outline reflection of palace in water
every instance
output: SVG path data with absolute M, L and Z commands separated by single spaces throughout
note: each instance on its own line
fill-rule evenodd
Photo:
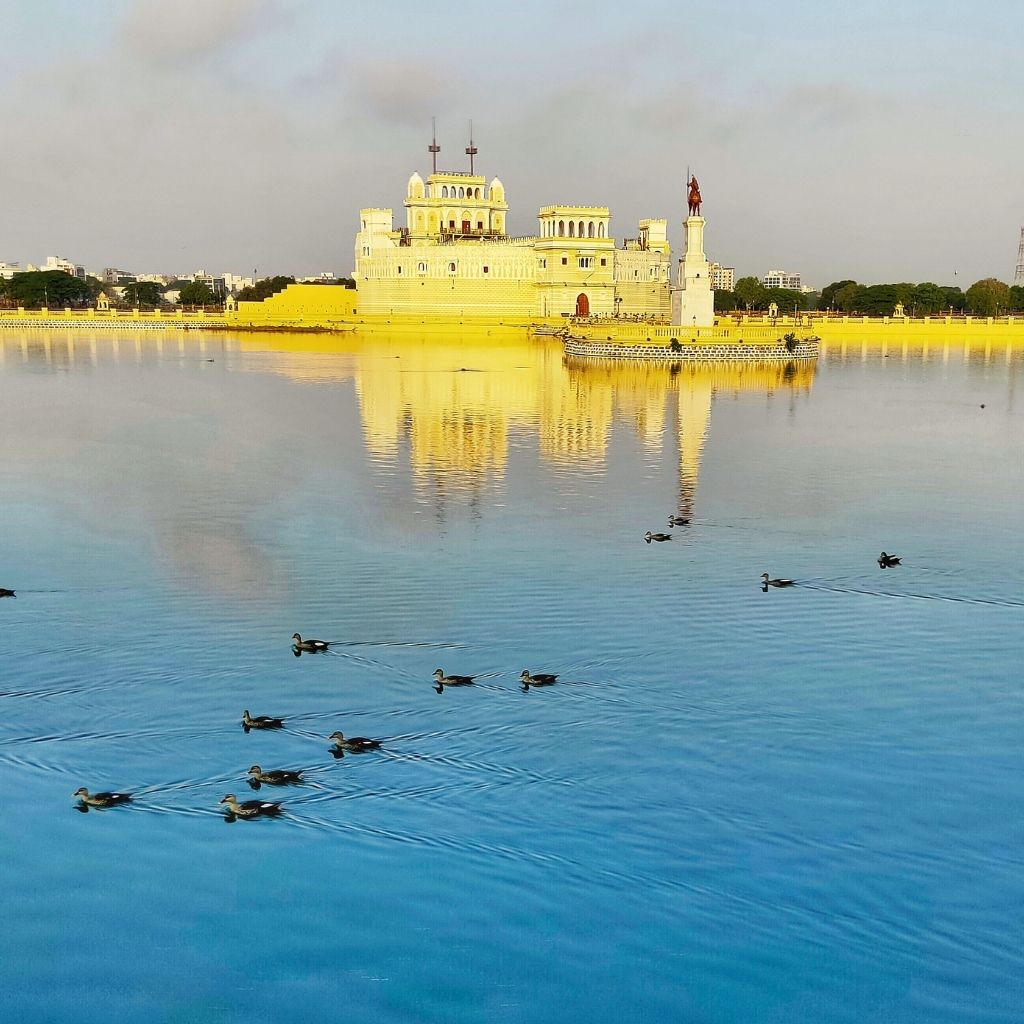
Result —
M 407 449 L 410 466 L 419 486 L 433 485 L 441 476 L 476 489 L 505 476 L 512 436 L 536 436 L 541 460 L 562 470 L 603 468 L 614 422 L 631 425 L 645 450 L 661 451 L 668 435 L 675 434 L 679 461 L 679 514 L 690 515 L 714 396 L 719 393 L 809 391 L 815 366 L 734 364 L 670 366 L 644 363 L 576 362 L 565 359 L 558 343 L 486 344 L 375 340 L 351 345 L 351 373 L 360 407 L 366 448 L 373 459 L 399 460 Z M 324 368 L 319 356 L 314 365 Z
M 658 455 L 673 438 L 679 459 L 679 515 L 690 515 L 715 395 L 809 391 L 815 373 L 813 364 L 678 364 L 567 361 L 558 342 L 491 340 L 481 331 L 449 342 L 437 337 L 331 338 L 321 335 L 169 335 L 155 339 L 101 333 L 57 336 L 46 332 L 27 332 L 4 347 L 3 360 L 47 365 L 51 369 L 104 362 L 139 364 L 177 359 L 181 364 L 214 356 L 230 370 L 269 371 L 308 385 L 352 383 L 359 405 L 365 447 L 371 461 L 395 463 L 408 459 L 415 486 L 425 491 L 481 490 L 505 478 L 511 447 L 535 439 L 541 461 L 561 471 L 603 471 L 615 423 L 631 426 L 645 451 Z

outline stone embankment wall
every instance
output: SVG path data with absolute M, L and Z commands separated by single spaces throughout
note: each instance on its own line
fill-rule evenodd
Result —
M 564 342 L 565 354 L 577 357 L 622 360 L 641 360 L 683 362 L 788 362 L 817 359 L 819 352 L 818 340 L 799 341 L 791 351 L 783 344 L 708 343 L 684 344 L 676 351 L 667 345 L 618 343 L 605 341 L 593 341 L 571 338 Z

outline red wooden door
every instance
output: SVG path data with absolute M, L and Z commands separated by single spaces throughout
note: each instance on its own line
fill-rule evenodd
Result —
M 585 293 L 581 293 L 577 296 L 576 305 L 576 316 L 581 317 L 585 317 L 589 316 L 589 299 Z

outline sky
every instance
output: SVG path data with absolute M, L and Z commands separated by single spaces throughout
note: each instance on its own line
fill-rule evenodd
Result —
M 747 276 L 785 268 L 818 287 L 838 279 L 968 284 L 988 275 L 1012 282 L 1024 212 L 1024 21 L 1007 0 L 978 5 L 931 0 L 847 3 L 564 0 L 493 2 L 377 0 L 0 0 L 0 261 L 39 262 L 58 253 L 96 270 L 110 265 L 136 272 L 351 273 L 359 208 L 391 207 L 400 226 L 408 175 L 428 172 L 431 117 L 436 115 L 441 169 L 467 169 L 468 120 L 473 120 L 478 172 L 503 179 L 512 234 L 534 234 L 538 207 L 551 203 L 608 205 L 615 238 L 634 237 L 640 217 L 667 217 L 674 252 L 681 253 L 687 167 L 701 180 L 707 255 Z

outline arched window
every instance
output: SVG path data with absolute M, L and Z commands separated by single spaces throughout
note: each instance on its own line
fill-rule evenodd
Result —
M 584 222 L 580 221 L 578 225 L 578 237 L 584 237 Z
M 603 221 L 598 224 L 598 237 L 603 238 L 605 237 L 605 226 Z
M 569 221 L 569 237 L 575 237 L 575 222 Z
M 453 275 L 456 271 L 456 262 L 452 261 L 448 263 L 448 272 Z
M 595 225 L 593 221 L 588 222 L 588 238 L 595 238 Z
M 558 228 L 559 236 L 564 238 L 565 232 L 565 226 L 564 221 L 560 220 L 558 223 Z
M 464 198 L 465 194 L 465 192 L 464 187 L 460 186 L 458 189 L 458 197 L 460 198 Z
M 441 194 L 442 198 L 448 198 L 448 188 L 447 184 L 442 186 Z

